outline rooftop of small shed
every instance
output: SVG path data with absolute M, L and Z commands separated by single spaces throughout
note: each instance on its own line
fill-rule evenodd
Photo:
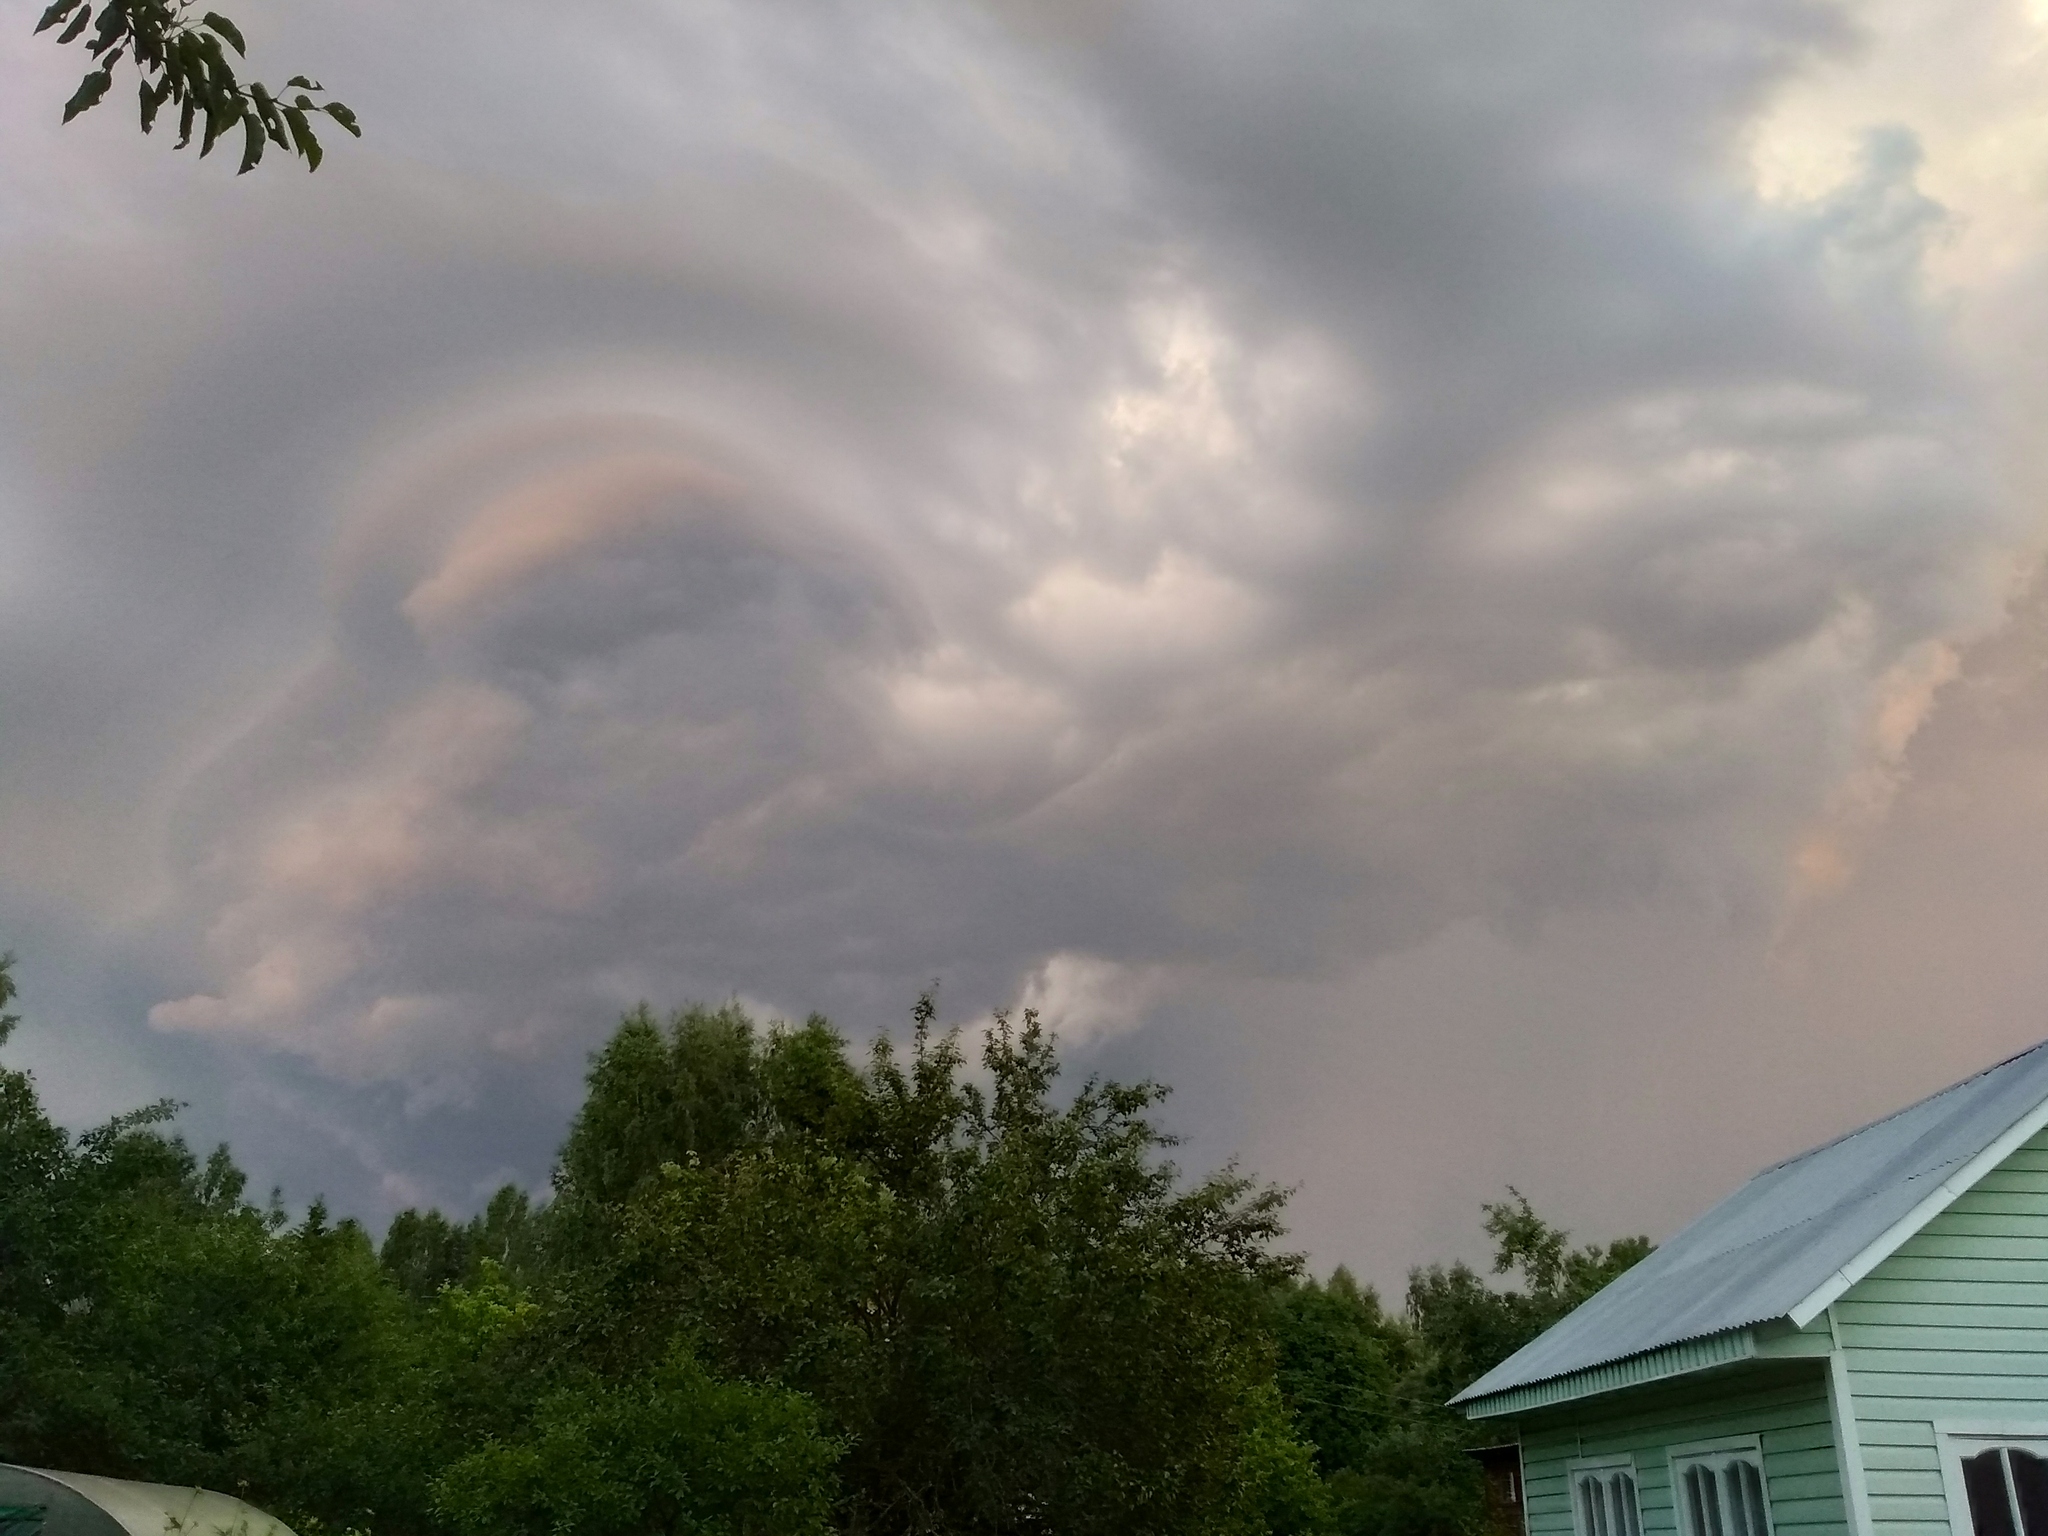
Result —
M 194 1487 L 137 1482 L 85 1474 L 0 1464 L 0 1508 L 6 1511 L 6 1536 L 295 1536 L 285 1523 L 236 1497 Z

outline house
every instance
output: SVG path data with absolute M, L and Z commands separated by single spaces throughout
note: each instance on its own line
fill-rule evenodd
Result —
M 294 1536 L 284 1523 L 231 1496 L 204 1490 L 0 1464 L 0 1536 Z
M 1877 1122 L 1762 1172 L 1544 1334 L 1465 1389 L 1453 1402 L 1519 1450 L 1527 1536 L 2048 1536 L 2048 1043 Z

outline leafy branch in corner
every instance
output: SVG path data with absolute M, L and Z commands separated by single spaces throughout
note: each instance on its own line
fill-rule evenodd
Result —
M 269 143 L 305 159 L 309 171 L 319 168 L 323 152 L 310 120 L 323 113 L 352 135 L 361 137 L 354 113 L 339 101 L 314 101 L 324 88 L 301 74 L 287 81 L 282 96 L 258 82 L 241 83 L 228 60 L 229 47 L 238 59 L 247 55 L 243 37 L 233 22 L 213 11 L 191 21 L 191 0 L 106 0 L 96 8 L 87 0 L 53 0 L 35 27 L 38 33 L 63 24 L 60 44 L 86 37 L 86 49 L 99 66 L 86 74 L 62 113 L 66 122 L 99 104 L 112 86 L 114 67 L 127 56 L 139 70 L 140 127 L 148 134 L 166 104 L 176 109 L 180 135 L 177 147 L 187 146 L 198 128 L 202 158 L 239 125 L 245 138 L 239 175 L 258 165 Z

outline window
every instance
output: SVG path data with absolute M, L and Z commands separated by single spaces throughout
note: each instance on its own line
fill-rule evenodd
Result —
M 1952 1512 L 1959 1514 L 1958 1504 L 1967 1509 L 1970 1536 L 2048 1536 L 2048 1433 L 2038 1430 L 2004 1431 L 1988 1427 L 1982 1432 L 1960 1432 L 1943 1425 L 1944 1474 Z
M 2032 1448 L 2011 1445 L 1986 1447 L 1962 1458 L 1961 1466 L 1973 1533 L 1983 1536 L 2048 1536 L 2048 1463 Z
M 1642 1536 L 1633 1462 L 1627 1458 L 1575 1463 L 1571 1469 L 1576 1536 Z
M 1759 1442 L 1753 1439 L 1672 1453 L 1674 1497 L 1683 1536 L 1770 1536 L 1769 1504 Z

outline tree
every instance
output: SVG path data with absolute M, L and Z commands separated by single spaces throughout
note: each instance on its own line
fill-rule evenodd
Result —
M 1432 1394 L 1426 1348 L 1406 1321 L 1385 1313 L 1376 1293 L 1339 1268 L 1325 1284 L 1309 1280 L 1282 1286 L 1274 1293 L 1272 1324 L 1278 1347 L 1280 1390 L 1314 1449 L 1316 1465 L 1324 1480 L 1329 1527 L 1340 1536 L 1458 1536 L 1478 1530 L 1484 1504 L 1478 1468 L 1465 1453 L 1465 1427 Z
M 161 1102 L 74 1136 L 48 1119 L 29 1074 L 0 1066 L 0 1459 L 238 1490 L 306 1530 L 432 1536 L 543 1529 L 551 1536 L 905 1536 L 1048 1531 L 1093 1536 L 1475 1536 L 1482 1506 L 1471 1429 L 1444 1399 L 1649 1250 L 1641 1239 L 1575 1248 L 1518 1194 L 1484 1209 L 1504 1290 L 1463 1266 L 1414 1271 L 1400 1315 L 1342 1270 L 1317 1283 L 1280 1249 L 1282 1194 L 1230 1170 L 1189 1181 L 1170 1162 L 1157 1085 L 1091 1081 L 1063 1090 L 1055 1045 L 1033 1016 L 995 1018 L 975 1070 L 923 999 L 906 1051 L 881 1041 L 861 1060 L 823 1019 L 762 1030 L 738 1008 L 632 1013 L 596 1057 L 546 1205 L 509 1186 L 468 1222 L 413 1210 L 393 1221 L 381 1248 L 316 1200 L 300 1221 L 251 1202 L 226 1147 L 199 1158 L 167 1125 L 176 1106 Z M 11 963 L 0 957 L 0 1047 L 15 1028 Z
M 1572 1249 L 1566 1233 L 1544 1221 L 1512 1187 L 1507 1201 L 1484 1205 L 1485 1229 L 1495 1242 L 1494 1272 L 1519 1274 L 1520 1287 L 1497 1291 L 1465 1264 L 1411 1271 L 1403 1316 L 1388 1316 L 1375 1293 L 1340 1269 L 1323 1285 L 1310 1280 L 1284 1283 L 1274 1291 L 1270 1321 L 1278 1349 L 1280 1391 L 1312 1445 L 1325 1482 L 1329 1524 L 1341 1536 L 1469 1536 L 1482 1530 L 1485 1507 L 1480 1469 L 1467 1453 L 1481 1433 L 1446 1405 L 1449 1398 L 1644 1256 L 1650 1247 L 1641 1237 Z
M 531 1275 L 539 1263 L 543 1225 L 528 1193 L 509 1183 L 495 1193 L 483 1211 L 464 1225 L 451 1222 L 437 1210 L 407 1209 L 392 1220 L 379 1253 L 380 1265 L 398 1288 L 417 1303 L 430 1303 L 445 1287 L 475 1282 L 486 1260 L 515 1275 Z
M 1429 1390 L 1447 1399 L 1558 1321 L 1653 1250 L 1647 1237 L 1639 1236 L 1569 1248 L 1569 1234 L 1540 1218 L 1520 1191 L 1510 1186 L 1507 1201 L 1483 1205 L 1485 1231 L 1495 1240 L 1494 1274 L 1520 1274 L 1520 1289 L 1500 1291 L 1489 1287 L 1467 1265 L 1433 1266 L 1411 1272 L 1407 1298 L 1408 1316 L 1429 1358 Z
M 175 110 L 179 128 L 178 148 L 186 147 L 199 130 L 201 158 L 239 127 L 243 136 L 240 174 L 259 164 L 269 143 L 305 160 L 309 171 L 317 169 L 324 154 L 311 119 L 323 113 L 353 136 L 361 137 L 354 113 L 339 101 L 316 102 L 324 87 L 302 75 L 290 77 L 281 94 L 257 82 L 239 81 L 226 50 L 244 58 L 247 50 L 240 30 L 226 17 L 210 11 L 193 21 L 191 0 L 99 0 L 96 11 L 92 0 L 52 0 L 34 29 L 39 32 L 62 26 L 58 41 L 67 44 L 82 39 L 94 64 L 62 111 L 66 122 L 102 102 L 112 85 L 116 66 L 126 57 L 137 70 L 140 125 L 146 135 L 166 105 Z
M 1324 1475 L 1360 1464 L 1368 1451 L 1388 1434 L 1401 1414 L 1400 1386 L 1412 1367 L 1413 1341 L 1398 1319 L 1387 1316 L 1374 1289 L 1360 1286 L 1349 1271 L 1339 1266 L 1325 1284 L 1310 1278 L 1274 1289 L 1270 1322 L 1277 1342 L 1277 1378 Z
M 538 1399 L 526 1424 L 512 1438 L 487 1440 L 454 1462 L 434 1484 L 434 1507 L 448 1528 L 465 1536 L 492 1536 L 508 1530 L 545 1531 L 565 1536 L 825 1536 L 835 1488 L 832 1469 L 841 1447 L 819 1431 L 816 1407 L 800 1394 L 771 1386 L 714 1379 L 680 1342 L 650 1370 L 619 1381 L 580 1371 Z
M 9 1460 L 158 1480 L 245 1487 L 297 1511 L 306 1488 L 322 1483 L 328 1416 L 364 1393 L 382 1393 L 400 1315 L 360 1226 L 331 1222 L 319 1202 L 294 1226 L 276 1204 L 261 1210 L 243 1199 L 245 1180 L 223 1147 L 202 1160 L 163 1127 L 176 1108 L 167 1102 L 129 1112 L 74 1138 L 47 1118 L 28 1073 L 0 1068 L 0 1455 Z M 0 1010 L 15 994 L 10 965 L 0 960 Z M 12 1014 L 0 1018 L 0 1045 L 16 1026 Z
M 1266 1290 L 1294 1267 L 1273 1251 L 1282 1196 L 1229 1171 L 1184 1186 L 1163 1153 L 1172 1143 L 1150 1120 L 1160 1088 L 1090 1081 L 1058 1103 L 1055 1047 L 1034 1016 L 996 1020 L 981 1053 L 986 1089 L 968 1079 L 958 1038 L 936 1033 L 929 999 L 920 1003 L 907 1056 L 881 1042 L 859 1070 L 824 1021 L 762 1034 L 736 1010 L 679 1014 L 665 1033 L 645 1013 L 630 1017 L 592 1066 L 590 1093 L 565 1146 L 554 1206 L 576 1242 L 561 1250 L 564 1319 L 578 1355 L 615 1379 L 631 1379 L 688 1336 L 717 1375 L 801 1390 L 844 1444 L 842 1528 L 859 1532 L 1213 1532 L 1312 1528 L 1320 1502 L 1311 1464 L 1275 1391 L 1262 1320 Z

